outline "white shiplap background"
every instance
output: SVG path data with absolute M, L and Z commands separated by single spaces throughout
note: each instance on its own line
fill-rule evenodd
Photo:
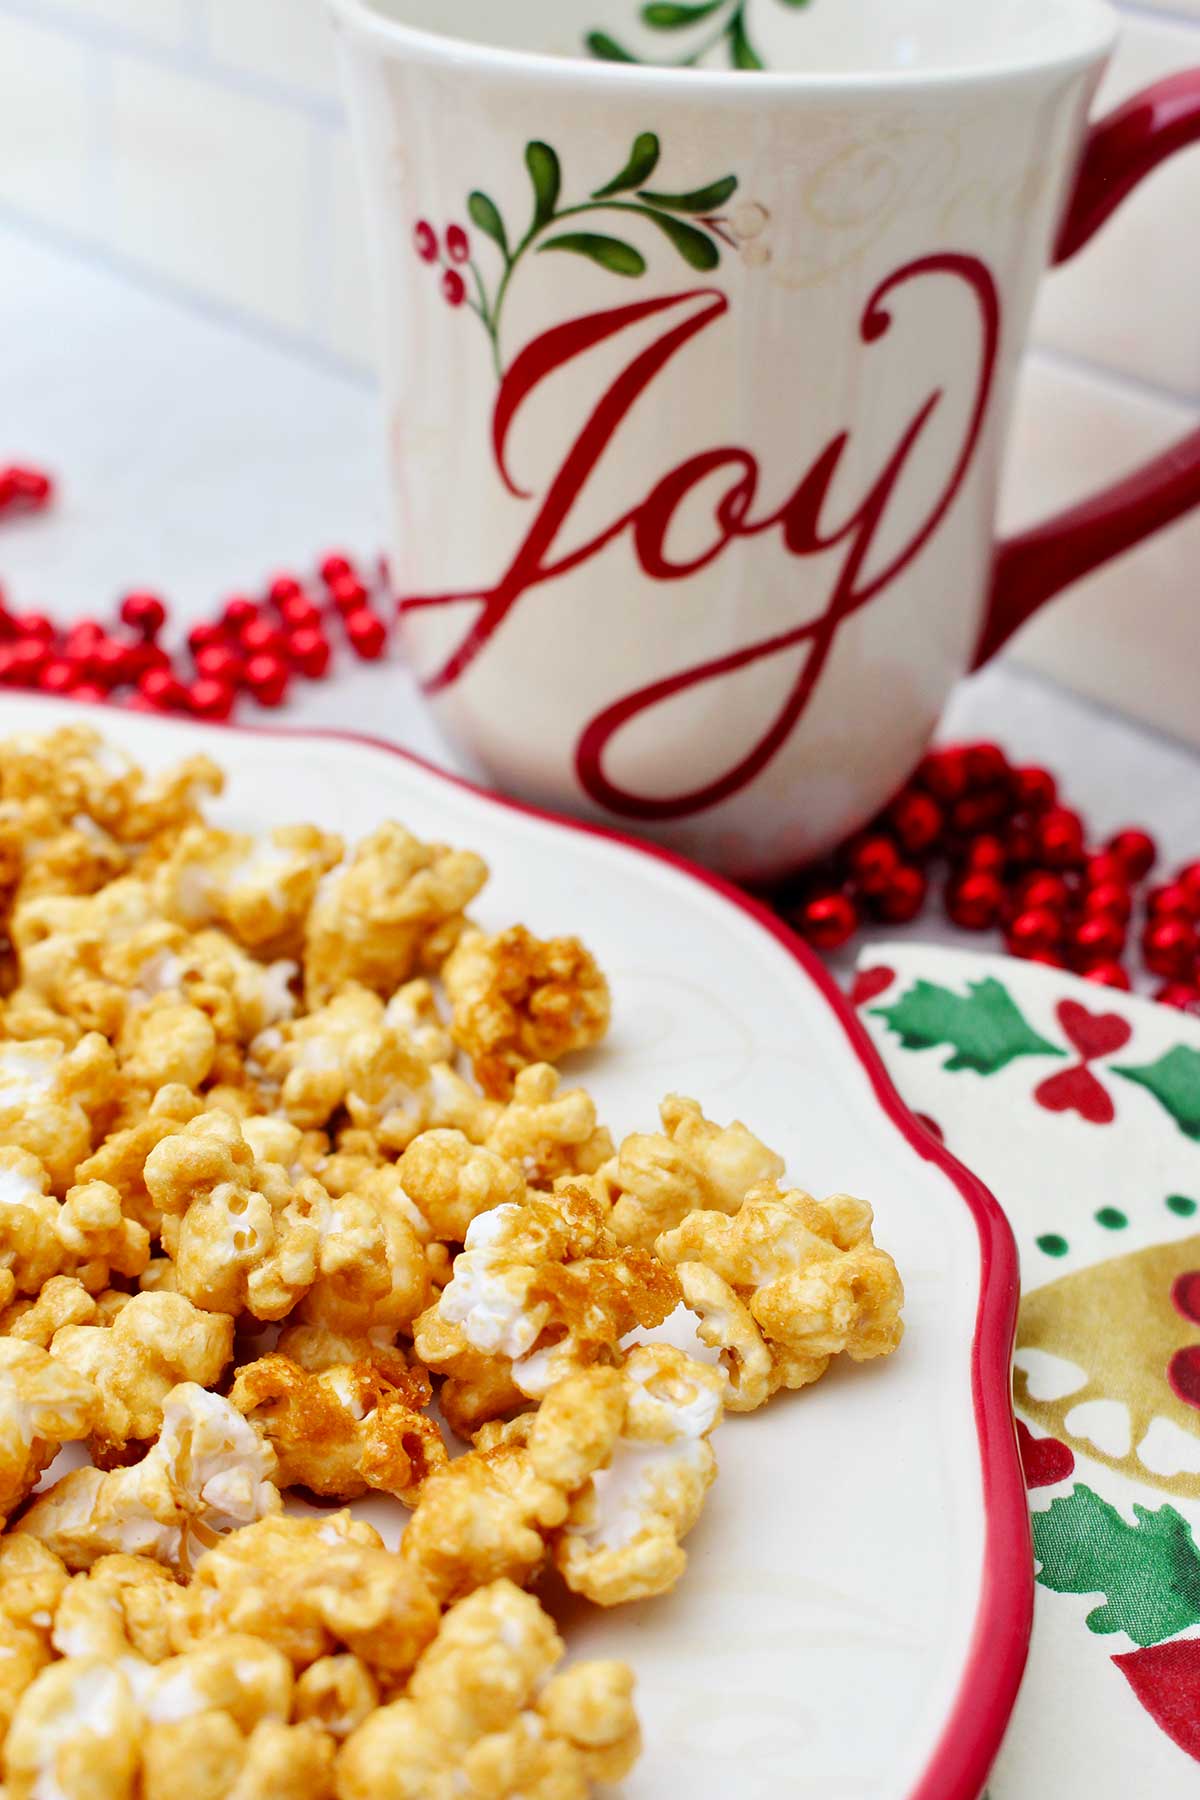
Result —
M 351 376 L 369 374 L 372 361 L 370 306 L 354 173 L 322 0 L 0 0 L 0 231 L 6 229 L 96 259 L 123 276 L 266 335 Z M 1200 420 L 1200 154 L 1199 148 L 1158 173 L 1095 244 L 1046 286 L 1020 401 L 1005 515 L 1011 522 L 1035 516 L 1096 486 Z M 1200 513 L 1084 585 L 1021 638 L 1017 654 L 1063 680 L 1200 744 Z M 1123 4 L 1125 35 L 1100 99 L 1106 105 L 1161 74 L 1200 63 L 1200 0 L 1160 0 L 1157 5 Z

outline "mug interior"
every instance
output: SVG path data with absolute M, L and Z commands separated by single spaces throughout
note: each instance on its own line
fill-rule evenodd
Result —
M 777 72 L 822 77 L 999 73 L 1017 66 L 1082 59 L 1103 53 L 1113 36 L 1114 16 L 1103 0 L 910 0 L 353 0 L 357 15 L 453 42 L 530 55 L 640 64 L 660 68 Z

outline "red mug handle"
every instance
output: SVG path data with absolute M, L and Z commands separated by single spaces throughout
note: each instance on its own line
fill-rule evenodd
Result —
M 1200 504 L 1200 427 L 1135 472 L 1041 524 L 1000 542 L 996 552 L 989 603 L 973 666 L 983 665 L 1051 596 Z M 1148 173 L 1175 152 L 1200 141 L 1200 68 L 1167 77 L 1136 95 L 1091 127 L 1054 251 L 1054 263 L 1064 262 L 1084 245 Z

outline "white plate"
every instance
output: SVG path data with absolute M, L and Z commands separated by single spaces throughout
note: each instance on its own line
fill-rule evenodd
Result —
M 481 851 L 493 875 L 474 912 L 489 927 L 524 920 L 536 933 L 579 932 L 612 981 L 615 1026 L 604 1050 L 569 1067 L 592 1091 L 615 1134 L 655 1126 L 657 1099 L 671 1088 L 693 1095 L 721 1122 L 737 1115 L 787 1157 L 790 1178 L 817 1194 L 849 1189 L 875 1204 L 878 1240 L 896 1256 L 907 1288 L 907 1337 L 889 1363 L 839 1368 L 814 1388 L 722 1425 L 715 1440 L 721 1474 L 688 1544 L 689 1571 L 673 1596 L 607 1613 L 579 1604 L 569 1619 L 572 1653 L 627 1656 L 637 1671 L 646 1754 L 621 1791 L 627 1800 L 782 1800 L 976 1800 L 1007 1722 L 1025 1658 L 1032 1610 L 1032 1569 L 1026 1508 L 1009 1409 L 1009 1362 L 1017 1293 L 1016 1247 L 995 1201 L 903 1108 L 864 1032 L 819 966 L 777 922 L 733 890 L 664 854 L 497 801 L 384 746 L 334 736 L 236 732 L 6 696 L 0 729 L 49 728 L 73 711 L 152 767 L 201 748 L 220 760 L 231 779 L 213 817 L 243 829 L 303 818 L 356 837 L 392 815 L 423 835 Z

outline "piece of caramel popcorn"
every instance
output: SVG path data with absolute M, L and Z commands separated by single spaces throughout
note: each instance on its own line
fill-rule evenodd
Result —
M 72 1275 L 93 1292 L 106 1287 L 114 1270 L 126 1276 L 139 1276 L 149 1257 L 149 1239 L 145 1228 L 124 1217 L 118 1192 L 104 1182 L 90 1181 L 70 1188 L 62 1203 L 47 1192 L 50 1174 L 31 1151 L 0 1147 L 0 1298 L 7 1300 L 13 1295 L 39 1295 L 51 1277 Z
M 902 1338 L 903 1287 L 893 1259 L 874 1244 L 872 1207 L 845 1194 L 819 1202 L 800 1190 L 784 1193 L 771 1181 L 751 1189 L 736 1214 L 700 1210 L 660 1237 L 656 1247 L 661 1258 L 676 1267 L 687 1304 L 700 1318 L 699 1337 L 720 1352 L 730 1385 L 725 1405 L 732 1411 L 753 1411 L 781 1388 L 799 1389 L 817 1380 L 838 1353 L 862 1361 L 892 1353 Z
M 163 917 L 145 885 L 133 876 L 117 880 L 89 895 L 37 894 L 16 904 L 9 929 L 18 954 L 23 996 L 36 996 L 86 1029 L 114 1036 L 131 1010 L 163 990 L 157 971 L 170 965 L 186 942 L 186 932 Z
M 696 1101 L 670 1094 L 660 1105 L 662 1133 L 636 1133 L 624 1139 L 615 1158 L 605 1166 L 602 1176 L 613 1202 L 611 1228 L 620 1241 L 649 1249 L 662 1232 L 670 1229 L 697 1209 L 734 1213 L 752 1185 L 782 1178 L 785 1163 L 738 1120 L 723 1128 L 706 1119 Z
M 69 1051 L 55 1038 L 0 1043 L 0 1145 L 23 1149 L 38 1157 L 48 1171 L 53 1191 L 61 1193 L 72 1183 L 77 1165 L 91 1152 L 94 1132 L 118 1099 L 117 1063 L 111 1046 L 99 1033 L 89 1032 Z
M 487 880 L 487 865 L 476 854 L 421 842 L 397 823 L 386 823 L 358 845 L 349 863 L 326 878 L 309 914 L 304 952 L 305 983 L 310 1005 L 318 1005 L 353 980 L 387 997 L 422 968 L 437 968 L 461 927 L 463 911 Z
M 464 932 L 441 970 L 452 1009 L 451 1033 L 456 1044 L 470 1057 L 476 1078 L 487 1094 L 504 1100 L 510 1096 L 515 1076 L 529 1064 L 556 1063 L 569 1053 L 598 1043 L 608 1029 L 611 1007 L 608 984 L 590 953 L 576 937 L 541 940 L 520 925 L 490 936 L 474 928 Z
M 0 1540 L 0 1742 L 2 1746 L 20 1698 L 42 1668 L 52 1660 L 51 1623 L 69 1578 L 61 1562 L 29 1535 L 14 1530 Z
M 117 1553 L 102 1557 L 85 1571 L 63 1580 L 53 1612 L 52 1643 L 56 1653 L 68 1657 L 96 1657 L 112 1663 L 134 1660 L 148 1664 L 160 1664 L 171 1655 L 171 1619 L 181 1591 L 174 1577 L 161 1565 L 145 1556 Z M 37 1546 L 47 1558 L 51 1554 L 38 1542 Z
M 14 1337 L 48 1350 L 56 1332 L 67 1325 L 92 1324 L 100 1320 L 98 1297 L 93 1297 L 76 1277 L 54 1276 L 46 1282 L 36 1300 L 21 1298 L 14 1301 L 0 1315 L 0 1335 Z M 130 1296 L 120 1295 L 123 1302 Z
M 22 732 L 0 743 L 0 797 L 6 800 L 44 799 L 64 821 L 84 815 L 125 844 L 141 845 L 196 819 L 201 798 L 222 792 L 224 778 L 218 766 L 205 756 L 192 756 L 161 772 L 147 777 L 126 755 L 110 746 L 90 727 L 70 724 L 49 733 Z
M 121 1072 L 133 1084 L 154 1092 L 168 1084 L 180 1084 L 194 1090 L 199 1089 L 212 1073 L 217 1055 L 217 1034 L 207 1014 L 189 1002 L 162 995 L 130 1013 L 116 1041 Z
M 329 1368 L 315 1375 L 275 1352 L 241 1367 L 230 1391 L 230 1402 L 268 1439 L 279 1461 L 275 1479 L 281 1488 L 300 1485 L 323 1497 L 349 1501 L 373 1489 L 389 1493 L 413 1507 L 427 1476 L 447 1462 L 447 1453 L 436 1424 L 420 1410 L 430 1401 L 430 1384 L 421 1372 L 407 1371 L 400 1386 L 369 1361 Z
M 385 1166 L 362 1176 L 355 1189 L 330 1201 L 325 1215 L 317 1278 L 295 1313 L 296 1323 L 321 1326 L 348 1337 L 370 1337 L 382 1345 L 394 1340 L 398 1331 L 408 1328 L 430 1299 L 431 1287 L 420 1216 L 407 1196 L 395 1166 Z
M 96 1415 L 97 1397 L 91 1381 L 57 1362 L 36 1344 L 5 1337 L 0 1340 L 0 1516 L 5 1520 L 32 1490 L 63 1444 L 88 1437 Z
M 550 1064 L 535 1064 L 519 1072 L 515 1079 L 511 1098 L 480 1133 L 469 1122 L 459 1125 L 469 1138 L 491 1149 L 514 1165 L 532 1187 L 549 1187 L 560 1178 L 595 1173 L 613 1155 L 613 1143 L 608 1129 L 598 1124 L 595 1103 L 583 1089 L 560 1091 L 558 1074 Z
M 234 1314 L 247 1310 L 260 1319 L 281 1319 L 310 1288 L 316 1276 L 323 1226 L 329 1211 L 329 1195 L 309 1176 L 293 1181 L 278 1163 L 257 1162 L 236 1121 L 225 1112 L 210 1112 L 192 1121 L 161 1141 L 148 1155 L 143 1173 L 150 1200 L 163 1216 L 162 1245 L 175 1265 L 179 1291 L 204 1309 Z
M 573 1497 L 569 1518 L 554 1544 L 555 1562 L 569 1587 L 605 1607 L 664 1593 L 676 1584 L 687 1563 L 680 1541 L 696 1522 L 717 1468 L 709 1436 L 721 1419 L 724 1382 L 720 1371 L 699 1363 L 669 1344 L 637 1345 L 627 1354 L 620 1374 L 624 1413 L 604 1464 Z M 553 1456 L 560 1444 L 547 1432 L 544 1447 L 532 1432 L 529 1445 L 537 1467 L 554 1477 Z M 571 1430 L 579 1425 L 568 1418 L 560 1432 L 571 1470 Z
M 462 1243 L 474 1218 L 499 1206 L 523 1202 L 526 1181 L 514 1165 L 495 1152 L 471 1143 L 461 1131 L 437 1128 L 423 1131 L 404 1151 L 397 1163 L 397 1173 L 404 1190 L 438 1239 Z
M 311 825 L 282 826 L 260 840 L 195 824 L 183 832 L 153 875 L 153 891 L 164 915 L 192 929 L 217 923 L 263 960 L 294 954 L 300 948 L 308 915 L 322 877 L 342 859 L 342 840 Z
M 616 1358 L 621 1338 L 638 1325 L 648 1329 L 664 1322 L 681 1296 L 676 1280 L 650 1252 L 620 1246 L 606 1227 L 602 1205 L 582 1186 L 567 1184 L 552 1196 L 532 1195 L 524 1205 L 504 1205 L 474 1218 L 448 1284 L 430 1310 L 416 1321 L 415 1340 L 418 1355 L 430 1368 L 449 1374 L 441 1403 L 455 1427 L 465 1416 L 463 1397 L 451 1384 L 479 1373 L 471 1355 L 460 1364 L 460 1350 L 501 1360 L 520 1394 L 539 1399 L 558 1380 L 576 1369 Z M 477 1413 L 469 1424 L 484 1422 Z
M 42 1669 L 18 1702 L 3 1752 L 5 1800 L 135 1800 L 142 1718 L 124 1673 L 94 1658 L 60 1660 Z
M 157 1236 L 161 1229 L 162 1215 L 149 1197 L 144 1178 L 146 1160 L 156 1145 L 205 1111 L 203 1101 L 181 1085 L 162 1087 L 136 1122 L 113 1129 L 76 1170 L 79 1181 L 105 1181 L 119 1192 L 123 1212 Z
M 553 1676 L 565 1649 L 552 1623 L 533 1597 L 501 1579 L 457 1603 L 443 1618 L 438 1635 L 420 1659 L 404 1696 L 375 1712 L 347 1740 L 338 1761 L 338 1800 L 484 1800 L 485 1795 L 525 1800 L 585 1800 L 594 1780 L 617 1781 L 634 1765 L 641 1739 L 632 1703 L 633 1677 L 621 1663 L 584 1663 Z
M 36 1498 L 25 1515 L 21 1527 L 47 1545 L 73 1570 L 85 1569 L 102 1556 L 123 1552 L 155 1557 L 169 1567 L 187 1569 L 200 1549 L 222 1534 L 279 1510 L 282 1501 L 271 1479 L 275 1466 L 274 1453 L 228 1401 L 192 1383 L 181 1383 L 164 1398 L 160 1436 L 139 1463 L 105 1472 L 91 1466 L 73 1470 Z M 64 1368 L 59 1375 L 93 1389 L 82 1378 Z
M 385 1549 L 376 1531 L 342 1511 L 318 1521 L 271 1517 L 230 1535 L 201 1557 L 183 1594 L 174 1630 L 180 1649 L 215 1632 L 244 1631 L 280 1648 L 298 1670 L 322 1658 L 345 1651 L 361 1659 L 378 1679 L 390 1684 L 405 1677 L 438 1628 L 438 1608 L 421 1574 L 412 1563 Z
M 159 1436 L 166 1397 L 180 1382 L 194 1383 L 207 1388 L 215 1386 L 233 1353 L 234 1321 L 229 1315 L 202 1311 L 180 1293 L 141 1293 L 131 1297 L 110 1324 L 65 1324 L 55 1335 L 50 1350 L 57 1361 L 91 1379 L 98 1396 L 96 1422 L 91 1441 L 92 1454 L 103 1467 L 125 1451 L 130 1442 L 146 1441 Z
M 152 1725 L 145 1738 L 139 1800 L 333 1800 L 335 1741 L 312 1722 L 291 1725 L 265 1719 L 245 1738 L 225 1712 L 208 1712 L 194 1717 Z

